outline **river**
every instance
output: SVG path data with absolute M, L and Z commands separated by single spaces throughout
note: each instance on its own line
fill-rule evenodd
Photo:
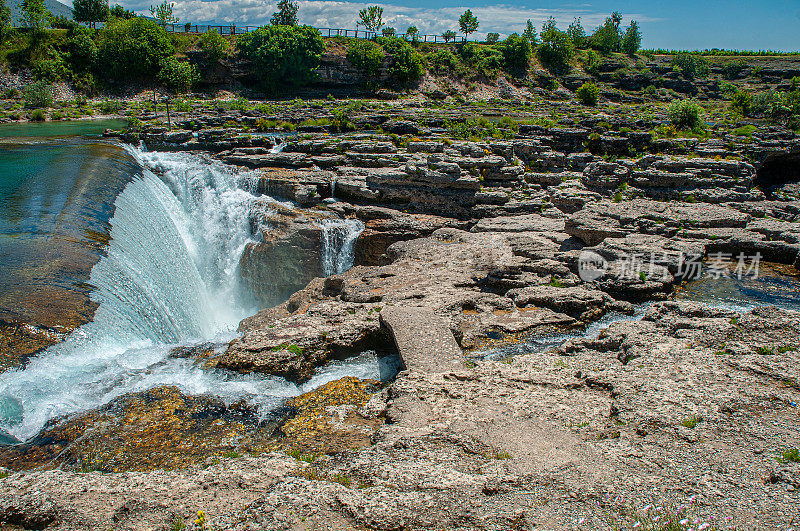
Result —
M 256 237 L 250 214 L 255 203 L 264 204 L 265 197 L 256 197 L 253 172 L 240 171 L 196 154 L 154 152 L 88 137 L 85 128 L 76 136 L 36 135 L 17 130 L 17 138 L 5 138 L 0 154 L 3 163 L 0 280 L 5 288 L 1 306 L 5 316 L 38 326 L 63 326 L 65 339 L 34 355 L 24 367 L 0 372 L 0 429 L 6 442 L 24 441 L 36 435 L 48 420 L 97 407 L 125 394 L 171 383 L 189 394 L 212 394 L 232 403 L 245 398 L 265 415 L 284 400 L 346 375 L 380 379 L 381 365 L 375 354 L 369 352 L 322 367 L 310 381 L 300 386 L 277 377 L 201 369 L 189 360 L 168 357 L 174 346 L 210 341 L 221 345 L 233 338 L 239 321 L 260 309 L 239 273 L 239 259 L 245 246 Z M 325 229 L 323 260 L 318 274 L 339 272 L 352 265 L 352 244 L 362 226 L 345 222 Z

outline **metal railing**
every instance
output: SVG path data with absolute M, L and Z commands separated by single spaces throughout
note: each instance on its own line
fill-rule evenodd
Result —
M 254 31 L 263 26 L 239 25 L 216 25 L 184 23 L 162 24 L 167 32 L 174 33 L 200 34 L 215 30 L 222 35 L 233 35 L 244 34 Z M 324 38 L 343 37 L 370 40 L 383 34 L 367 30 L 335 28 L 316 28 Z M 396 34 L 391 36 L 410 41 L 438 43 L 457 42 L 467 42 L 467 38 L 463 36 L 456 36 L 448 41 L 442 35 L 420 34 Z M 79 23 L 87 27 L 102 28 L 106 24 L 98 22 L 93 25 L 89 23 Z M 12 22 L 13 27 L 25 27 L 16 22 Z
M 248 33 L 257 29 L 262 26 L 216 25 L 201 25 L 188 23 L 186 24 L 167 24 L 163 27 L 170 33 L 179 33 L 198 34 L 205 33 L 213 29 L 222 35 L 235 35 Z M 373 31 L 353 29 L 333 28 L 315 28 L 320 32 L 323 37 L 343 37 L 370 40 L 382 34 Z M 442 35 L 414 34 L 397 34 L 396 37 L 409 41 L 416 40 L 422 42 L 443 43 L 447 42 Z M 466 38 L 462 36 L 457 36 L 453 39 L 449 39 L 453 42 L 466 42 Z

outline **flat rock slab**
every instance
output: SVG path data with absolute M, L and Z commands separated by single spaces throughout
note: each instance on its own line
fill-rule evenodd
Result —
M 381 311 L 380 320 L 392 336 L 407 370 L 429 373 L 437 373 L 463 369 L 465 365 L 465 358 L 445 319 L 426 309 L 414 307 L 390 307 Z

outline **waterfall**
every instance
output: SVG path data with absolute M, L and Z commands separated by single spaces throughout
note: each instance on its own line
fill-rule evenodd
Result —
M 346 219 L 344 220 L 325 220 L 320 223 L 322 230 L 322 267 L 324 277 L 342 273 L 354 265 L 354 244 L 364 229 L 364 225 L 361 221 L 354 219 Z
M 219 344 L 232 340 L 240 320 L 258 310 L 254 299 L 241 281 L 238 262 L 245 246 L 252 241 L 251 208 L 258 199 L 252 193 L 255 174 L 236 171 L 220 163 L 189 153 L 150 153 L 130 148 L 130 153 L 143 169 L 116 198 L 109 244 L 105 254 L 90 272 L 91 297 L 98 305 L 93 321 L 75 330 L 65 341 L 53 346 L 31 360 L 24 369 L 0 373 L 0 431 L 23 441 L 33 436 L 52 418 L 96 407 L 125 394 L 145 390 L 158 385 L 177 385 L 190 394 L 211 393 L 229 402 L 245 398 L 257 405 L 264 416 L 284 399 L 331 380 L 350 374 L 379 377 L 377 358 L 365 365 L 359 361 L 323 369 L 306 386 L 298 386 L 280 378 L 200 369 L 189 360 L 169 358 L 169 351 L 176 345 L 211 340 Z M 325 254 L 330 254 L 331 270 L 341 271 L 352 263 L 352 244 L 363 226 L 353 220 L 326 225 Z

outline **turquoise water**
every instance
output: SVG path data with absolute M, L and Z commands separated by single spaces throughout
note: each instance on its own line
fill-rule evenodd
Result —
M 77 136 L 94 136 L 101 135 L 106 129 L 123 130 L 127 127 L 127 120 L 122 119 L 58 121 L 0 124 L 0 138 L 31 138 Z
M 169 357 L 172 347 L 207 342 L 223 346 L 233 338 L 240 320 L 259 309 L 239 271 L 239 258 L 261 229 L 253 225 L 253 210 L 277 208 L 275 200 L 256 194 L 258 174 L 239 170 L 195 154 L 153 152 L 94 139 L 62 138 L 36 141 L 0 140 L 0 308 L 9 316 L 29 323 L 81 317 L 85 321 L 62 341 L 33 356 L 23 368 L 0 372 L 0 442 L 21 442 L 34 436 L 49 420 L 99 406 L 123 395 L 162 385 L 176 385 L 189 394 L 211 394 L 232 403 L 246 398 L 265 416 L 286 399 L 345 376 L 379 379 L 391 369 L 373 352 L 321 367 L 310 381 L 301 386 L 277 377 L 206 370 L 187 360 Z M 328 227 L 331 237 L 322 242 L 322 252 L 338 270 L 351 265 L 338 256 L 352 239 L 346 233 L 334 238 L 335 227 Z M 344 222 L 342 229 L 357 229 Z
M 0 142 L 0 273 L 0 318 L 21 321 L 41 326 L 74 328 L 91 317 L 91 305 L 86 301 L 89 271 L 101 255 L 109 234 L 109 221 L 114 212 L 114 200 L 125 186 L 141 169 L 132 156 L 120 146 L 107 142 L 73 138 L 39 141 L 7 140 Z

